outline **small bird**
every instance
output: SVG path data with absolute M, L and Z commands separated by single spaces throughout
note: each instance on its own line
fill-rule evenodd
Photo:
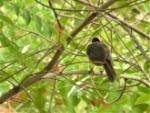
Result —
M 95 36 L 92 40 L 92 43 L 87 46 L 86 54 L 87 54 L 90 61 L 94 64 L 98 66 L 103 65 L 106 72 L 108 76 L 108 79 L 112 82 L 114 81 L 116 74 L 112 65 L 112 62 L 111 53 L 108 47 L 103 43 L 96 37 Z

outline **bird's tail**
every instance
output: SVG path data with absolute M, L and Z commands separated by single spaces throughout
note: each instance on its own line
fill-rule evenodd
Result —
M 107 61 L 105 61 L 107 62 L 103 65 L 106 72 L 108 76 L 108 78 L 112 83 L 114 81 L 116 74 L 112 65 L 111 62 Z

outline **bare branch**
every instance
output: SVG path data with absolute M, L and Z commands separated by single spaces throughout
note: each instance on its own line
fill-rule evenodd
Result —
M 150 82 L 147 80 L 137 76 L 131 76 L 123 75 L 119 77 L 122 78 L 126 78 L 126 79 L 138 81 L 148 87 L 150 87 Z
M 150 36 L 139 29 L 135 27 L 134 26 L 129 24 L 123 20 L 119 19 L 115 14 L 111 13 L 105 13 L 108 15 L 115 20 L 117 20 L 115 21 L 123 25 L 124 25 L 129 28 L 133 30 L 135 32 L 143 36 L 143 37 L 148 39 L 149 40 L 150 40 Z M 79 0 L 75 0 L 77 1 L 88 6 L 89 8 L 89 4 L 86 2 Z M 90 7 L 96 8 L 95 9 L 95 10 L 100 8 L 91 4 Z
M 146 53 L 144 49 L 137 38 L 136 37 L 132 32 L 133 31 L 131 31 L 125 27 L 123 27 L 129 34 L 131 38 L 137 46 L 137 47 L 140 51 L 146 60 L 149 60 L 148 55 L 147 57 Z M 132 29 L 131 28 L 131 30 L 132 30 Z
M 68 75 L 69 76 L 81 74 L 84 75 L 88 75 L 86 74 L 91 75 L 103 76 L 106 74 L 101 72 L 102 71 L 95 70 L 97 71 L 83 70 L 74 70 L 72 71 L 65 71 L 61 73 L 49 73 L 43 77 L 45 78 L 49 78 L 50 77 L 57 76 Z M 139 82 L 150 88 L 150 84 L 149 81 L 140 77 L 136 76 L 121 75 L 120 74 L 120 78 L 122 78 L 130 80 L 134 80 Z
M 148 38 L 146 39 L 150 40 L 150 36 L 145 33 L 132 25 L 131 25 L 124 21 L 120 19 L 116 16 L 114 15 L 116 14 L 108 13 L 107 14 L 121 24 L 122 24 L 136 32 L 141 35 L 145 37 L 143 38 Z

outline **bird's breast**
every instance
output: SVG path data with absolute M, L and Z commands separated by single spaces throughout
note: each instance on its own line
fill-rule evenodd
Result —
M 93 43 L 89 45 L 88 44 L 87 51 L 86 52 L 91 62 L 97 65 L 99 65 L 104 64 L 104 63 L 106 60 L 106 53 L 105 48 L 101 45 L 103 44 L 97 43 Z

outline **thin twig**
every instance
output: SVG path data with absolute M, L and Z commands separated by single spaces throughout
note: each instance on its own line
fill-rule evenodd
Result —
M 105 103 L 112 104 L 120 100 L 124 93 L 125 92 L 127 79 L 123 79 L 123 87 L 119 96 L 119 97 L 110 102 L 108 102 L 105 98 L 105 101 L 104 99 Z
M 11 89 L 7 92 L 3 94 L 0 98 L 0 103 L 2 103 L 6 101 L 6 100 L 14 95 L 20 91 L 23 90 L 21 86 L 24 86 L 25 88 L 40 80 L 44 75 L 48 73 L 48 71 L 52 69 L 55 64 L 58 60 L 62 53 L 65 49 L 63 45 L 60 45 L 60 46 L 57 50 L 55 54 L 49 63 L 45 66 L 43 70 L 37 73 L 31 74 L 30 74 L 29 78 L 28 78 L 23 81 L 22 81 L 20 85 L 15 87 L 12 89 Z M 95 12 L 91 14 L 76 28 L 75 28 L 71 34 L 67 39 L 67 44 L 71 44 L 70 43 L 77 34 L 87 25 L 97 16 L 102 13 L 98 12 Z M 107 7 L 108 7 L 116 2 L 116 0 L 109 0 L 109 1 L 103 4 L 100 8 L 101 9 L 107 9 Z
M 119 19 L 116 15 L 116 14 L 105 12 L 105 13 L 115 20 L 117 22 L 124 25 L 129 28 L 141 35 L 150 40 L 150 36 L 137 28 L 132 25 L 128 24 L 126 21 Z M 89 6 L 88 3 L 80 0 L 75 0 L 85 5 Z M 89 5 L 92 7 L 96 9 L 99 9 L 99 7 L 93 5 Z
M 53 7 L 52 2 L 51 4 L 51 0 L 48 0 L 49 5 L 52 10 L 54 14 L 58 25 L 61 30 L 62 26 L 60 22 L 59 23 L 58 15 Z
M 149 40 L 150 40 L 150 36 L 137 28 L 132 25 L 128 24 L 127 22 L 120 19 L 116 16 L 114 15 L 116 14 L 108 13 L 107 12 L 108 15 L 114 19 L 115 19 L 115 21 L 119 23 L 124 25 L 129 28 L 141 35 L 145 38 Z
M 146 60 L 150 60 L 149 59 L 144 49 L 137 38 L 136 37 L 132 32 L 133 31 L 131 31 L 125 27 L 123 25 L 123 27 L 129 34 L 131 38 L 137 46 L 137 47 L 140 51 Z M 131 28 L 131 30 L 132 30 L 132 29 Z

